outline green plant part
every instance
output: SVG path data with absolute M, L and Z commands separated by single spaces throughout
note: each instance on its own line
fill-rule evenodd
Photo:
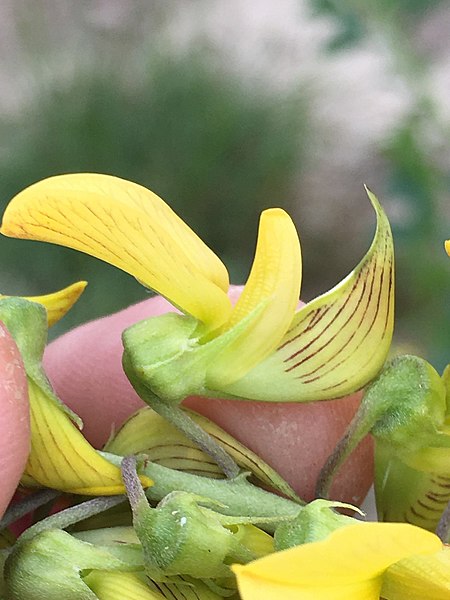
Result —
M 343 508 L 356 511 L 362 514 L 360 510 L 349 504 L 321 499 L 317 499 L 309 503 L 291 520 L 279 524 L 275 531 L 275 550 L 280 551 L 299 545 L 319 541 L 325 539 L 330 533 L 336 529 L 358 523 L 354 518 L 339 513 L 334 509 Z
M 48 319 L 48 312 L 42 304 L 19 297 L 0 298 L 0 317 L 12 335 L 21 353 L 27 377 L 30 402 L 31 449 L 22 479 L 24 485 L 35 487 L 43 486 L 67 492 L 90 495 L 110 495 L 120 493 L 124 491 L 120 476 L 120 470 L 99 455 L 83 436 L 80 430 L 82 426 L 81 419 L 66 407 L 55 394 L 42 367 L 42 359 L 47 339 Z M 69 462 L 67 456 L 71 457 Z
M 58 243 L 92 255 L 120 268 L 165 297 L 184 314 L 167 314 L 141 322 L 125 331 L 123 367 L 135 390 L 153 409 L 175 425 L 214 459 L 228 477 L 236 477 L 239 472 L 236 462 L 178 406 L 186 396 L 192 395 L 278 402 L 305 402 L 340 397 L 360 389 L 375 377 L 384 363 L 391 343 L 394 313 L 393 246 L 389 222 L 376 197 L 368 191 L 377 219 L 376 233 L 368 252 L 352 272 L 335 287 L 297 310 L 301 281 L 301 250 L 295 226 L 287 213 L 279 208 L 266 209 L 261 215 L 255 256 L 248 280 L 235 306 L 230 303 L 228 272 L 220 260 L 158 196 L 137 184 L 106 175 L 84 173 L 52 177 L 29 187 L 15 197 L 5 211 L 1 232 L 8 236 Z
M 215 479 L 223 478 L 223 474 L 219 466 L 189 438 L 149 407 L 145 407 L 130 416 L 104 447 L 104 451 L 120 456 L 137 455 L 144 455 L 147 462 L 184 472 Z M 295 502 L 302 503 L 302 501 L 278 473 L 254 453 L 209 419 L 193 411 L 182 407 L 184 412 L 225 450 L 242 470 L 251 474 L 252 481 L 279 492 Z
M 83 582 L 82 573 L 87 570 L 100 569 L 127 571 L 135 569 L 107 551 L 76 539 L 66 532 L 57 529 L 38 534 L 32 538 L 18 543 L 8 558 L 5 565 L 5 581 L 6 597 L 10 600 L 41 600 L 45 598 L 49 600 L 97 600 L 98 596 Z
M 261 535 L 265 540 L 268 535 L 253 528 L 245 535 L 241 530 L 229 527 L 249 519 L 233 519 L 204 506 L 214 506 L 217 502 L 185 492 L 173 492 L 163 499 L 156 508 L 152 508 L 149 504 L 136 472 L 136 460 L 133 456 L 122 460 L 122 473 L 133 515 L 133 525 L 142 546 L 146 573 L 153 580 L 163 582 L 173 576 L 184 575 L 208 581 L 232 577 L 229 565 L 233 563 L 246 563 L 273 550 L 273 544 L 268 544 L 265 551 L 261 543 L 255 542 Z
M 371 433 L 376 441 L 375 462 L 375 487 L 378 515 L 381 520 L 407 522 L 418 525 L 426 529 L 434 530 L 450 498 L 450 437 L 448 395 L 448 368 L 443 379 L 425 360 L 412 356 L 401 356 L 390 361 L 366 391 L 359 410 L 344 436 L 322 471 L 317 491 L 319 495 L 326 496 L 333 478 L 341 465 L 366 434 Z

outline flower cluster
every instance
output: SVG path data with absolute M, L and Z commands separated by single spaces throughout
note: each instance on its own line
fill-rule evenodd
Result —
M 4 235 L 55 243 L 82 251 L 122 269 L 171 302 L 177 311 L 146 319 L 123 331 L 123 368 L 135 390 L 149 406 L 132 415 L 99 452 L 82 436 L 80 419 L 56 396 L 42 365 L 48 327 L 64 315 L 83 292 L 85 281 L 48 296 L 0 299 L 0 317 L 20 349 L 27 378 L 31 416 L 31 450 L 21 482 L 22 488 L 41 489 L 9 509 L 2 522 L 3 529 L 20 516 L 60 495 L 66 508 L 33 524 L 4 550 L 4 597 L 14 600 L 54 599 L 153 600 L 187 598 L 210 600 L 228 597 L 245 600 L 300 599 L 331 600 L 448 598 L 450 588 L 449 510 L 450 494 L 450 368 L 441 376 L 424 360 L 409 355 L 386 361 L 392 339 L 394 319 L 394 251 L 389 221 L 375 196 L 367 191 L 378 221 L 371 247 L 353 271 L 332 289 L 299 308 L 302 250 L 293 222 L 284 210 L 275 208 L 262 212 L 254 261 L 242 293 L 234 306 L 230 302 L 228 273 L 220 260 L 158 196 L 134 183 L 100 174 L 74 174 L 48 178 L 20 192 L 5 210 L 1 231 Z M 317 499 L 307 505 L 273 468 L 211 421 L 179 405 L 188 396 L 271 402 L 311 402 L 339 398 L 364 388 L 362 403 L 346 433 L 323 468 L 317 487 Z M 375 440 L 375 487 L 380 520 L 393 522 L 370 523 L 339 513 L 340 509 L 358 511 L 355 507 L 326 499 L 333 479 L 344 461 L 369 432 Z

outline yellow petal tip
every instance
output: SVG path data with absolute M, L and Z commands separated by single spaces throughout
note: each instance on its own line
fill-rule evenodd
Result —
M 60 320 L 72 307 L 77 302 L 87 285 L 87 281 L 79 281 L 63 289 L 53 293 L 45 295 L 25 298 L 31 301 L 42 304 L 46 308 L 47 312 L 48 326 L 50 327 Z

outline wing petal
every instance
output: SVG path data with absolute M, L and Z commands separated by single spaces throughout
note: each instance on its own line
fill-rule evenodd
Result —
M 340 397 L 361 388 L 375 376 L 385 361 L 392 340 L 394 311 L 393 242 L 388 219 L 374 195 L 367 191 L 377 215 L 377 227 L 374 239 L 366 255 L 356 268 L 337 286 L 300 309 L 296 314 L 291 326 L 276 350 L 240 380 L 220 390 L 228 394 L 243 398 L 268 401 L 314 401 Z
M 294 225 L 288 214 L 283 209 L 270 209 L 263 212 L 261 216 L 255 257 L 249 277 L 229 320 L 223 328 L 227 332 L 240 323 L 255 311 L 255 318 L 247 319 L 247 324 L 226 348 L 215 357 L 208 369 L 207 376 L 208 385 L 215 389 L 219 389 L 231 382 L 239 379 L 254 366 L 273 352 L 282 339 L 292 321 L 299 298 L 301 279 L 301 254 L 298 236 Z

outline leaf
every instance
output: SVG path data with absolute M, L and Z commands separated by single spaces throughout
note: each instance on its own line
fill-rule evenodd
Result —
M 337 286 L 300 309 L 296 314 L 290 328 L 274 353 L 264 360 L 237 382 L 224 387 L 220 390 L 232 396 L 265 401 L 298 402 L 321 400 L 343 396 L 359 389 L 375 377 L 385 361 L 391 343 L 394 316 L 393 243 L 388 219 L 374 195 L 367 191 L 377 216 L 377 226 L 374 240 L 366 255 L 356 268 Z

